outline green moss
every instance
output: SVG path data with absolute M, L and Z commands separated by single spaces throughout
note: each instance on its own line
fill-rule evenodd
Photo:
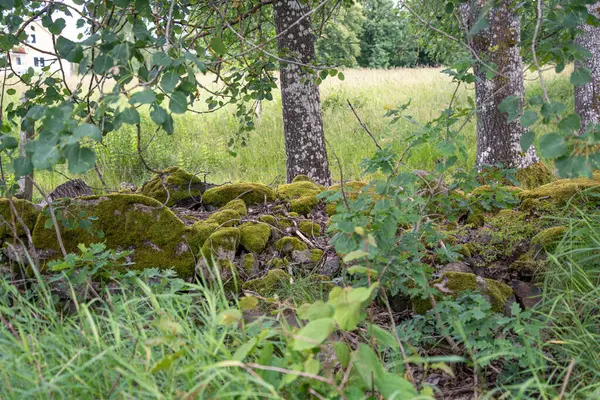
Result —
M 355 194 L 360 193 L 365 186 L 367 186 L 367 183 L 359 181 L 349 181 L 344 183 L 344 191 L 348 194 Z M 341 190 L 341 185 L 339 184 L 335 184 L 328 188 L 328 190 L 335 190 L 333 191 Z
M 519 207 L 520 211 L 525 211 L 535 215 L 556 215 L 560 214 L 561 210 L 559 206 L 550 201 L 544 199 L 530 198 L 525 198 L 521 203 Z
M 318 263 L 322 258 L 324 254 L 323 250 L 317 249 L 311 249 L 311 253 L 310 260 L 312 263 Z
M 305 181 L 311 182 L 311 180 L 309 176 L 300 174 L 302 175 L 299 175 L 295 176 L 292 182 L 295 183 Z
M 214 258 L 215 260 L 232 259 L 236 251 L 240 241 L 240 229 L 233 227 L 228 227 L 219 229 L 210 235 L 202 247 L 202 254 L 208 259 Z
M 501 282 L 489 279 L 485 279 L 469 273 L 455 272 L 445 272 L 441 278 L 431 282 L 431 286 L 442 291 L 438 297 L 443 293 L 450 292 L 455 298 L 460 292 L 467 291 L 476 291 L 481 293 L 489 299 L 493 311 L 501 313 L 505 311 L 505 308 L 513 295 L 513 290 L 507 285 Z M 413 299 L 413 310 L 417 313 L 422 314 L 431 309 L 431 304 L 429 299 Z
M 586 178 L 578 178 L 576 179 L 566 179 L 558 180 L 548 184 L 529 190 L 519 193 L 518 197 L 523 201 L 527 199 L 546 199 L 556 204 L 564 204 L 570 200 L 580 201 L 584 200 L 585 196 L 584 192 L 592 194 L 600 193 L 600 181 Z
M 272 226 L 277 226 L 277 219 L 272 215 L 263 215 L 259 217 L 258 220 Z
M 142 195 L 153 198 L 170 207 L 186 201 L 200 202 L 202 195 L 205 186 L 201 179 L 178 167 L 172 167 L 157 174 L 149 181 L 142 186 L 139 191 Z
M 536 272 L 545 268 L 545 263 L 542 261 L 533 259 L 531 252 L 523 254 L 509 266 L 509 271 L 517 271 L 522 273 L 525 272 L 529 274 L 532 274 Z
M 240 215 L 237 211 L 230 209 L 223 209 L 225 210 L 218 211 L 210 215 L 206 220 L 207 223 L 216 223 L 222 226 L 229 227 L 237 225 L 242 221 Z
M 289 212 L 288 215 L 293 218 L 300 218 L 300 215 L 296 212 Z
M 188 247 L 188 241 L 195 241 L 196 231 L 191 227 L 187 227 L 167 208 L 158 201 L 141 195 L 110 194 L 103 196 L 95 196 L 58 200 L 54 206 L 58 209 L 68 211 L 70 215 L 79 215 L 83 211 L 89 217 L 93 216 L 98 218 L 92 224 L 93 231 L 102 231 L 105 235 L 101 239 L 91 234 L 88 230 L 79 228 L 68 230 L 61 226 L 61 235 L 67 252 L 78 252 L 77 246 L 80 242 L 88 245 L 95 242 L 105 241 L 108 248 L 120 250 L 134 250 L 132 257 L 133 265 L 127 268 L 141 269 L 154 267 L 164 269 L 173 268 L 182 276 L 192 276 L 195 264 L 193 255 Z M 39 215 L 33 231 L 34 245 L 48 255 L 51 260 L 62 257 L 54 229 L 46 229 L 44 225 L 50 213 L 45 212 Z
M 203 201 L 205 204 L 217 207 L 221 207 L 235 199 L 240 198 L 244 201 L 246 205 L 263 204 L 265 201 L 270 202 L 275 199 L 275 194 L 273 190 L 266 185 L 253 183 L 235 183 L 233 184 L 228 184 L 212 188 L 206 191 L 203 196 Z
M 298 251 L 307 250 L 308 246 L 298 238 L 290 236 L 286 236 L 277 241 L 274 245 L 277 250 L 283 253 L 290 254 L 295 250 Z
M 310 196 L 315 196 L 325 190 L 324 186 L 317 185 L 309 181 L 301 181 L 292 183 L 281 185 L 277 188 L 277 198 L 287 201 L 303 197 Z
M 271 269 L 264 277 L 251 280 L 243 284 L 243 290 L 254 292 L 265 297 L 270 297 L 289 284 L 290 276 L 281 269 Z
M 546 229 L 540 232 L 534 236 L 531 240 L 532 244 L 539 246 L 546 249 L 546 250 L 553 251 L 557 244 L 568 230 L 568 227 L 564 226 L 555 226 Z
M 284 259 L 276 257 L 275 257 L 269 261 L 267 265 L 268 265 L 269 269 L 282 268 L 287 266 L 288 265 L 288 261 Z
M 554 181 L 556 178 L 544 163 L 539 162 L 522 169 L 517 170 L 516 177 L 522 187 L 528 189 L 532 189 Z
M 247 250 L 251 252 L 258 253 L 262 252 L 266 247 L 271 235 L 271 230 L 270 226 L 264 223 L 253 223 L 249 222 L 241 225 L 239 228 L 241 233 L 241 237 L 240 241 L 242 246 Z
M 303 220 L 298 223 L 298 228 L 302 233 L 308 237 L 316 237 L 321 236 L 321 225 L 308 220 Z
M 189 243 L 193 250 L 197 254 L 210 235 L 220 226 L 216 223 L 209 223 L 205 221 L 196 222 L 191 228 L 192 232 L 190 236 Z
M 246 272 L 247 273 L 251 273 L 251 272 L 254 268 L 256 264 L 256 260 L 253 254 L 249 253 L 244 255 L 243 260 L 243 267 Z
M 244 217 L 248 215 L 247 207 L 243 199 L 236 199 L 227 203 L 225 206 L 221 207 L 221 210 L 232 210 L 237 211 L 239 215 Z
M 318 198 L 314 195 L 307 195 L 309 196 L 304 196 L 296 199 L 290 200 L 289 205 L 290 203 L 290 210 L 306 216 L 311 212 L 318 203 Z
M 13 235 L 13 230 L 6 224 L 10 224 L 14 227 L 16 227 L 16 232 L 18 236 L 25 235 L 25 230 L 16 217 L 14 216 L 8 199 L 4 198 L 0 198 L 0 216 L 2 216 L 2 221 L 0 221 L 0 239 L 14 236 Z M 12 200 L 16 211 L 30 231 L 32 231 L 38 217 L 39 212 L 31 202 L 21 199 L 13 198 Z
M 328 216 L 333 216 L 337 211 L 337 207 L 338 203 L 328 203 L 327 205 L 326 203 L 325 211 Z

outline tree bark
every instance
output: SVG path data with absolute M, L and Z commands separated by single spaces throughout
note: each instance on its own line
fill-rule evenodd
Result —
M 306 17 L 299 21 L 309 11 L 309 7 L 304 5 L 299 0 L 279 0 L 274 3 L 274 19 L 276 28 L 278 49 L 283 58 L 294 62 L 280 61 L 280 83 L 282 98 L 282 103 L 286 156 L 287 181 L 291 182 L 295 176 L 302 174 L 307 175 L 316 183 L 330 186 L 331 180 L 326 149 L 320 104 L 320 93 L 312 75 L 302 66 L 313 62 L 315 53 L 314 44 L 315 39 L 310 27 L 310 18 Z
M 585 63 L 580 62 L 576 63 L 576 68 L 585 67 L 590 68 L 592 75 L 592 80 L 584 86 L 575 86 L 575 112 L 579 114 L 581 118 L 581 127 L 583 132 L 589 124 L 600 124 L 600 27 L 595 27 L 585 24 L 579 27 L 583 32 L 576 39 L 576 43 L 587 49 L 593 55 Z M 587 5 L 588 11 L 599 19 L 600 17 L 600 1 L 592 5 Z
M 18 181 L 19 188 L 16 197 L 30 201 L 32 201 L 33 191 L 33 184 L 31 180 L 33 177 L 33 171 L 30 175 L 21 177 Z M 27 126 L 22 128 L 20 132 L 19 151 L 20 156 L 25 156 L 25 145 L 28 141 L 32 140 L 35 134 L 33 126 Z M 21 98 L 21 102 L 23 103 L 27 102 L 24 93 Z
M 473 35 L 470 45 L 475 56 L 485 63 L 485 65 L 478 61 L 474 66 L 477 113 L 477 152 L 476 163 L 477 167 L 501 163 L 506 168 L 523 168 L 540 161 L 532 145 L 525 155 L 521 150 L 520 139 L 527 129 L 523 127 L 518 119 L 509 123 L 506 114 L 501 112 L 498 107 L 508 96 L 517 96 L 520 100 L 520 108 L 524 106 L 524 94 L 523 67 L 519 48 L 520 36 L 520 22 L 519 17 L 512 8 L 513 2 L 509 0 L 501 0 L 496 6 L 491 8 L 486 18 L 488 27 Z M 470 32 L 482 13 L 483 1 L 477 0 L 461 8 L 464 28 Z M 490 67 L 497 72 L 494 77 Z M 488 79 L 488 73 L 493 76 Z

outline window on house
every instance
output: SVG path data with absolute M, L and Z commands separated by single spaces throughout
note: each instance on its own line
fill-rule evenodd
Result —
M 37 67 L 44 67 L 45 65 L 45 61 L 43 57 L 34 57 L 34 66 Z
M 36 36 L 35 34 L 31 34 L 30 37 L 31 44 L 32 43 L 36 43 Z
M 16 64 L 18 65 L 22 65 L 22 62 L 21 57 L 16 57 Z

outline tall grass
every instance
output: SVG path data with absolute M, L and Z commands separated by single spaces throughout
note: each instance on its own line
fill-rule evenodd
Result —
M 406 137 L 420 128 L 404 119 L 393 125 L 384 115 L 387 109 L 411 102 L 408 112 L 415 120 L 424 123 L 439 115 L 448 106 L 455 87 L 449 77 L 436 68 L 386 70 L 345 70 L 345 81 L 330 78 L 321 85 L 321 96 L 325 133 L 328 144 L 331 168 L 335 179 L 339 179 L 338 158 L 346 179 L 358 179 L 361 173 L 360 163 L 363 158 L 371 156 L 375 149 L 373 142 L 360 126 L 347 104 L 347 99 L 351 102 L 364 122 L 381 145 L 390 145 L 401 153 L 407 145 Z M 236 134 L 238 127 L 233 108 L 229 107 L 210 114 L 188 114 L 176 117 L 176 131 L 172 137 L 162 132 L 156 133 L 147 113 L 142 110 L 142 128 L 144 157 L 152 167 L 158 169 L 179 165 L 193 172 L 207 174 L 207 180 L 218 183 L 249 180 L 268 184 L 285 181 L 285 156 L 280 96 L 277 92 L 273 101 L 263 103 L 263 112 L 255 130 L 241 138 Z M 118 189 L 120 182 L 131 182 L 139 185 L 150 176 L 138 158 L 135 129 L 126 125 L 120 131 L 110 133 L 98 147 L 99 158 L 98 164 L 110 189 Z M 413 151 L 407 161 L 410 167 L 418 169 L 430 169 L 438 157 L 432 145 L 424 145 Z M 553 99 L 559 98 L 572 105 L 572 88 L 566 76 L 556 76 L 549 74 L 547 78 L 550 94 Z M 476 147 L 474 118 L 463 128 L 467 139 L 468 158 L 458 161 L 458 167 L 469 168 L 474 161 Z M 39 177 L 45 189 L 51 189 L 66 180 L 67 169 L 59 166 L 58 173 L 40 173 Z M 469 97 L 474 98 L 474 87 L 461 87 L 457 94 L 454 106 L 466 106 Z M 529 97 L 542 93 L 537 80 L 528 80 L 526 86 Z M 93 170 L 84 177 L 93 187 L 102 188 Z M 231 156 L 228 143 L 231 138 L 247 144 L 233 147 L 238 156 Z

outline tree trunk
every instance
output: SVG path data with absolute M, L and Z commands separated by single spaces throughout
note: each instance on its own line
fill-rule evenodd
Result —
M 522 60 L 519 49 L 520 35 L 520 22 L 519 17 L 510 6 L 514 3 L 509 0 L 502 0 L 492 8 L 487 16 L 488 27 L 480 31 L 473 36 L 470 44 L 475 55 L 487 65 L 478 62 L 474 65 L 477 114 L 477 150 L 476 165 L 479 167 L 501 163 L 506 168 L 524 168 L 539 161 L 533 145 L 525 155 L 521 150 L 520 139 L 527 130 L 523 127 L 518 119 L 509 123 L 506 114 L 501 112 L 498 107 L 508 96 L 516 96 L 521 99 L 520 109 L 524 104 L 524 88 Z M 476 1 L 462 7 L 463 26 L 470 32 L 482 13 L 482 2 Z M 495 77 L 489 67 L 498 72 Z
M 31 175 L 21 177 L 18 181 L 19 188 L 16 197 L 30 201 L 32 201 L 33 191 L 33 184 L 31 180 L 33 177 L 33 173 L 29 174 Z M 29 141 L 33 139 L 34 135 L 34 131 L 33 126 L 25 126 L 20 130 L 19 153 L 21 157 L 25 156 L 25 144 Z M 24 93 L 21 98 L 21 102 L 23 103 L 27 102 Z
M 296 23 L 301 18 L 309 11 L 309 7 L 304 5 L 299 0 L 279 0 L 274 3 L 274 19 L 276 28 L 278 48 L 282 58 L 291 62 L 280 61 L 280 84 L 281 90 L 286 154 L 287 158 L 287 181 L 291 182 L 295 176 L 302 174 L 309 176 L 314 182 L 325 185 L 330 185 L 331 181 L 325 142 L 321 112 L 319 88 L 314 82 L 314 77 L 306 71 L 300 64 L 310 64 L 314 59 L 314 36 L 311 29 L 309 16 Z
M 584 24 L 579 28 L 584 32 L 576 38 L 576 43 L 587 49 L 593 55 L 584 63 L 580 62 L 576 63 L 576 68 L 584 66 L 590 69 L 592 74 L 592 80 L 584 86 L 575 86 L 575 112 L 579 114 L 581 118 L 582 131 L 591 123 L 600 124 L 600 27 L 593 27 L 590 25 Z M 600 1 L 595 4 L 587 6 L 589 12 L 600 19 Z

